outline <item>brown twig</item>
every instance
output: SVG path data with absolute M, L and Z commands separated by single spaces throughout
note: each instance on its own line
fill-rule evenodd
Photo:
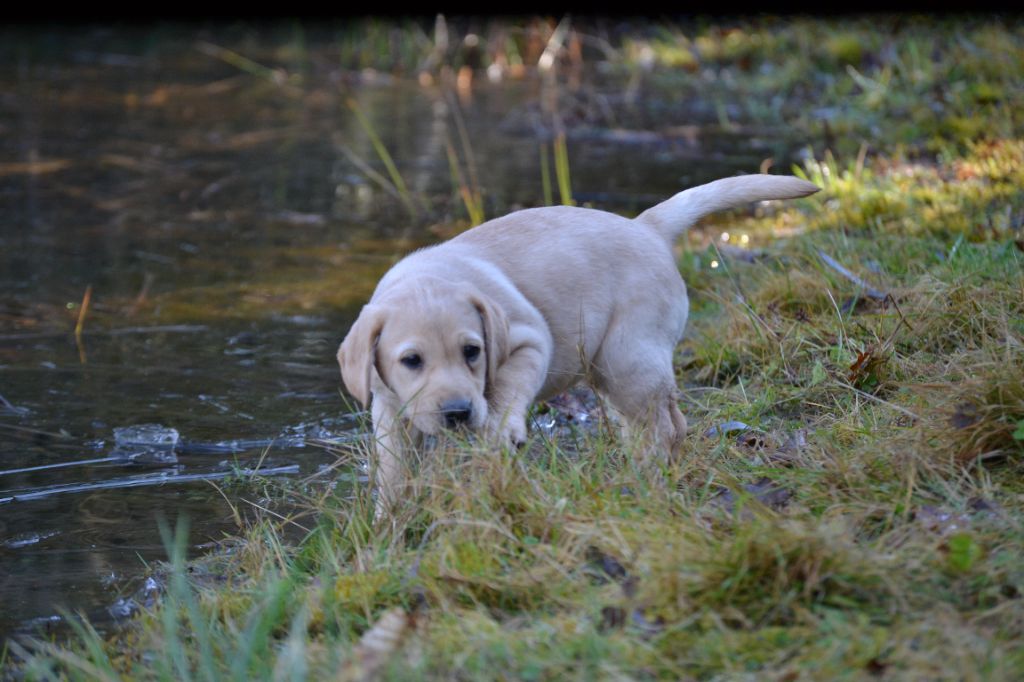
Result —
M 142 286 L 138 294 L 133 303 L 129 308 L 127 312 L 127 316 L 134 316 L 145 302 L 152 284 L 156 277 L 152 273 L 148 271 L 144 273 L 144 278 Z
M 76 343 L 78 349 L 81 364 L 86 364 L 86 358 L 84 346 L 82 343 L 82 333 L 86 316 L 88 311 L 89 304 L 91 300 L 92 288 L 91 284 L 86 287 L 74 332 Z

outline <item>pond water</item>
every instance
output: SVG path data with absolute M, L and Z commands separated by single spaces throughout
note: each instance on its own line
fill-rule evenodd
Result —
M 401 255 L 466 227 L 465 211 L 452 184 L 451 152 L 465 177 L 478 179 L 488 217 L 544 202 L 540 147 L 550 149 L 554 117 L 545 97 L 554 91 L 566 129 L 573 194 L 578 202 L 631 214 L 685 187 L 739 171 L 753 173 L 767 156 L 786 166 L 796 147 L 780 136 L 716 126 L 714 108 L 698 98 L 689 103 L 634 77 L 586 69 L 575 84 L 535 76 L 492 83 L 481 74 L 462 92 L 415 79 L 346 68 L 332 34 L 296 36 L 294 28 L 140 26 L 128 28 L 5 29 L 0 41 L 0 513 L 0 637 L 58 623 L 60 609 L 86 612 L 101 627 L 124 610 L 148 562 L 165 558 L 156 518 L 191 518 L 191 553 L 202 552 L 237 530 L 230 504 L 249 509 L 258 489 L 237 481 L 221 491 L 208 482 L 257 466 L 278 476 L 307 477 L 335 459 L 319 441 L 356 435 L 356 418 L 346 413 L 334 352 L 380 275 Z M 373 178 L 388 172 L 353 107 L 365 115 L 402 174 L 415 210 Z M 124 428 L 148 424 L 176 442 L 171 456 L 126 441 Z

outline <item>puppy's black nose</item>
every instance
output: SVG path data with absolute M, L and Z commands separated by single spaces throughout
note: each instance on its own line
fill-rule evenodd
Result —
M 472 415 L 472 403 L 468 400 L 453 400 L 445 402 L 441 406 L 441 411 L 444 416 L 447 427 L 452 428 L 469 422 Z

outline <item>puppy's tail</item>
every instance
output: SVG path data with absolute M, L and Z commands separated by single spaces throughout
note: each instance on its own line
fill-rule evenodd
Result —
M 640 214 L 636 220 L 653 226 L 670 245 L 700 218 L 717 211 L 738 207 L 751 202 L 776 199 L 787 199 L 805 197 L 821 189 L 810 182 L 791 176 L 781 176 L 762 174 L 752 174 L 721 179 L 683 191 Z

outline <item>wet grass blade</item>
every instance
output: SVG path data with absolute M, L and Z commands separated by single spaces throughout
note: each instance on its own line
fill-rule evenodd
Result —
M 551 184 L 547 145 L 543 143 L 539 145 L 543 199 L 545 207 L 553 205 L 553 194 Z
M 354 165 L 369 178 L 375 182 L 385 191 L 399 201 L 403 201 L 403 197 L 394 184 L 374 169 L 370 165 L 347 146 L 339 143 L 337 147 L 348 159 Z
M 447 92 L 448 109 L 452 114 L 466 166 L 465 176 L 461 169 L 463 165 L 447 130 L 445 134 L 445 148 L 454 188 L 462 200 L 472 226 L 478 225 L 486 221 L 481 188 L 476 168 L 476 163 L 468 133 L 466 129 L 458 102 L 452 92 Z
M 562 204 L 568 206 L 574 206 L 575 202 L 572 197 L 569 164 L 566 140 L 564 133 L 559 133 L 556 137 L 554 143 L 554 156 L 556 177 Z
M 480 213 L 482 222 L 482 197 L 481 185 L 478 174 L 476 161 L 471 142 L 458 101 L 451 90 L 447 90 L 447 96 L 449 103 L 449 109 L 456 124 L 456 128 L 460 142 L 461 148 L 466 161 L 467 174 L 471 191 L 481 209 Z
M 282 70 L 272 69 L 229 49 L 204 41 L 199 41 L 196 45 L 197 49 L 207 55 L 223 61 L 248 74 L 280 84 L 296 79 L 296 76 L 289 76 Z
M 450 141 L 446 140 L 445 144 L 447 157 L 454 188 L 461 197 L 472 225 L 480 225 L 485 219 L 481 197 L 478 191 L 473 191 L 466 183 L 463 178 L 458 157 L 455 150 Z

